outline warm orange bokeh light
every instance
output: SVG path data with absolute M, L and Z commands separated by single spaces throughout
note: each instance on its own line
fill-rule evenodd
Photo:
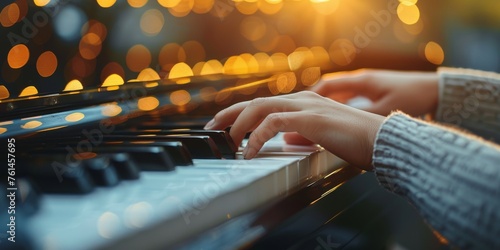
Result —
M 160 5 L 166 8 L 171 8 L 176 6 L 182 1 L 180 0 L 157 0 Z
M 100 37 L 97 34 L 93 33 L 89 33 L 85 35 L 84 35 L 81 40 L 79 46 L 79 51 L 82 58 L 89 60 L 95 59 L 100 53 L 102 48 L 102 41 Z
M 153 36 L 158 35 L 163 28 L 165 23 L 165 19 L 163 15 L 163 13 L 156 9 L 150 9 L 145 12 L 142 16 L 140 21 L 140 25 L 141 29 L 145 35 L 149 36 Z
M 174 105 L 181 106 L 185 105 L 190 102 L 191 98 L 190 93 L 185 90 L 179 90 L 172 92 L 170 95 L 170 100 Z
M 35 0 L 33 1 L 35 5 L 41 7 L 45 6 L 50 3 L 51 0 Z
M 30 56 L 30 52 L 27 46 L 23 44 L 18 44 L 11 48 L 11 49 L 8 54 L 8 63 L 10 67 L 14 69 L 18 69 L 24 66 L 25 66 L 28 61 Z
M 19 97 L 23 97 L 30 96 L 38 94 L 38 91 L 36 87 L 32 86 L 27 86 L 29 87 L 24 88 L 19 96 Z
M 155 97 L 145 97 L 138 100 L 138 108 L 143 111 L 150 111 L 156 109 L 159 105 L 160 104 L 158 99 Z
M 68 82 L 63 91 L 66 92 L 82 90 L 83 88 L 83 86 L 81 82 L 80 81 L 75 79 L 76 80 L 70 80 L 72 81 Z
M 0 85 L 0 100 L 2 99 L 6 99 L 10 97 L 10 94 L 8 90 L 4 85 Z
M 97 3 L 103 8 L 108 8 L 114 5 L 116 1 L 117 0 L 97 0 Z
M 168 78 L 171 79 L 175 79 L 189 77 L 193 76 L 194 74 L 191 68 L 187 64 L 183 63 L 177 63 L 172 69 L 169 74 Z
M 207 13 L 213 8 L 215 0 L 194 0 L 193 12 L 199 14 L 203 14 Z
M 124 81 L 122 77 L 116 74 L 112 74 L 108 76 L 102 84 L 102 87 L 108 87 L 115 86 L 119 86 L 124 84 Z
M 147 4 L 148 0 L 127 0 L 127 1 L 131 7 L 138 8 L 140 8 Z
M 21 19 L 21 11 L 17 3 L 13 3 L 4 7 L 0 13 L 0 23 L 1 23 L 3 27 L 11 27 Z
M 444 59 L 444 52 L 442 48 L 438 43 L 434 42 L 431 41 L 426 44 L 425 49 L 425 56 L 428 61 L 436 65 L 440 65 L 443 63 Z
M 42 126 L 43 124 L 42 122 L 36 120 L 27 122 L 23 125 L 21 125 L 21 128 L 26 129 L 32 129 Z
M 72 113 L 66 116 L 65 119 L 68 122 L 76 122 L 81 120 L 84 119 L 85 115 L 83 113 L 79 112 L 74 112 L 76 113 Z
M 101 82 L 104 82 L 107 77 L 113 74 L 116 74 L 125 79 L 125 72 L 123 68 L 119 63 L 115 62 L 110 62 L 102 69 L 101 74 L 101 79 L 100 77 Z
M 152 59 L 150 51 L 143 45 L 136 45 L 134 46 L 128 50 L 128 52 L 126 56 L 126 63 L 129 69 L 134 72 L 139 72 L 144 69 L 149 67 L 150 64 Z
M 43 77 L 50 77 L 56 70 L 58 65 L 58 61 L 57 58 L 54 53 L 50 51 L 46 51 L 40 55 L 37 61 L 36 65 L 38 73 Z
M 159 80 L 161 79 L 158 73 L 154 70 L 150 68 L 145 68 L 147 69 L 142 70 L 139 74 L 137 78 L 138 81 L 150 81 Z
M 404 23 L 408 25 L 412 25 L 418 22 L 418 21 L 420 17 L 420 13 L 419 8 L 415 5 L 408 5 L 404 3 L 400 3 L 398 6 L 397 10 L 397 14 L 400 20 Z

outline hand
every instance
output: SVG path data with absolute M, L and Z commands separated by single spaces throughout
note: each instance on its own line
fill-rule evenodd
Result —
M 435 112 L 437 108 L 438 94 L 438 75 L 434 72 L 420 72 L 377 70 L 364 69 L 350 72 L 342 72 L 326 74 L 321 79 L 311 90 L 323 96 L 329 97 L 340 102 L 346 102 L 347 100 L 357 96 L 362 96 L 368 98 L 373 102 L 371 106 L 364 108 L 364 110 L 374 113 L 386 116 L 395 110 L 400 110 L 412 116 L 419 116 Z
M 254 157 L 265 143 L 279 132 L 297 132 L 309 140 L 322 146 L 334 154 L 355 165 L 370 170 L 374 140 L 383 121 L 384 117 L 347 106 L 309 91 L 305 91 L 288 95 L 265 98 L 258 98 L 251 101 L 238 103 L 221 111 L 206 125 L 204 129 L 223 129 L 231 125 L 230 135 L 238 146 L 247 132 L 253 131 L 243 152 L 245 159 L 250 159 Z
M 350 99 L 360 96 L 370 99 L 373 103 L 362 110 L 386 116 L 392 112 L 390 111 L 400 110 L 412 116 L 419 116 L 435 112 L 437 108 L 438 94 L 438 75 L 434 72 L 412 72 L 379 70 L 364 69 L 350 72 L 340 72 L 323 75 L 322 79 L 314 86 L 310 90 L 345 104 Z M 286 133 L 284 136 L 285 141 L 290 144 L 306 145 L 311 143 L 310 141 L 296 133 Z

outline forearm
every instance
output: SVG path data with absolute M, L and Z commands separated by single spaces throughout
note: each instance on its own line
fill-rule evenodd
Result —
M 439 102 L 436 117 L 437 121 L 455 125 L 464 128 L 489 140 L 500 142 L 500 74 L 493 73 L 474 70 L 462 69 L 441 68 L 439 71 Z
M 500 217 L 500 150 L 498 146 L 465 134 L 411 118 L 405 115 L 396 113 L 389 117 L 382 126 L 377 136 L 374 147 L 373 162 L 375 172 L 381 184 L 389 190 L 405 197 L 412 203 L 430 225 L 444 236 L 454 245 L 465 248 L 487 249 L 500 248 Z

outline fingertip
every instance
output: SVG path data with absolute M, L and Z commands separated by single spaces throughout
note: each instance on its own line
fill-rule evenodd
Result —
M 248 146 L 248 143 L 247 145 L 244 149 L 242 153 L 243 153 L 243 155 L 244 159 L 248 160 L 254 158 L 256 156 L 257 152 L 257 150 L 252 147 Z
M 215 120 L 214 118 L 210 120 L 204 127 L 205 130 L 208 130 L 213 128 L 215 124 Z

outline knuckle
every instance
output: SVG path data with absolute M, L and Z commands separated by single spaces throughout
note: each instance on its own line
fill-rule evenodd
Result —
M 253 106 L 258 106 L 265 102 L 266 100 L 266 98 L 261 97 L 257 97 L 259 98 L 256 98 L 249 102 L 251 103 L 248 105 Z
M 264 120 L 265 127 L 272 132 L 276 132 L 276 133 L 283 129 L 289 123 L 286 118 L 284 114 L 280 113 L 273 113 L 269 115 L 268 115 Z

